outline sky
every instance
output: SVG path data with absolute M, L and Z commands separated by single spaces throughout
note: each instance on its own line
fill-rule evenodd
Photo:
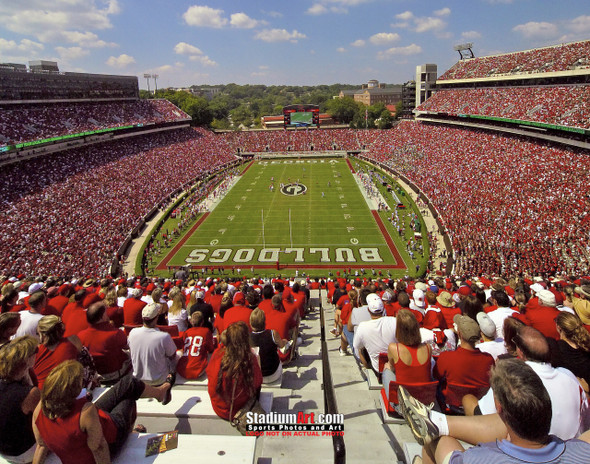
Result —
M 139 76 L 139 88 L 147 88 L 145 73 L 158 75 L 157 88 L 236 83 L 274 85 L 360 84 L 374 78 L 383 83 L 398 84 L 414 79 L 416 65 L 435 62 L 440 75 L 460 57 L 452 46 L 472 41 L 475 55 L 480 56 L 522 50 L 573 41 L 590 39 L 590 7 L 584 0 L 440 0 L 249 0 L 245 1 L 211 0 L 0 0 L 0 62 L 23 63 L 33 60 L 57 61 L 61 71 Z

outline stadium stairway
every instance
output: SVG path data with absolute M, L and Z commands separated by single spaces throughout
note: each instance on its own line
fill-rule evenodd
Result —
M 325 313 L 326 327 L 326 334 L 331 368 L 336 397 L 338 412 L 344 414 L 344 424 L 345 430 L 344 437 L 346 449 L 346 463 L 355 463 L 363 462 L 380 463 L 410 462 L 416 452 L 416 448 L 409 447 L 409 456 L 405 456 L 408 448 L 406 444 L 415 444 L 415 440 L 408 426 L 401 419 L 392 424 L 386 424 L 381 411 L 380 400 L 380 389 L 371 388 L 368 377 L 361 365 L 352 355 L 339 356 L 340 338 L 332 336 L 328 331 L 333 327 L 334 317 L 333 307 L 325 298 L 326 292 L 322 292 L 322 304 Z

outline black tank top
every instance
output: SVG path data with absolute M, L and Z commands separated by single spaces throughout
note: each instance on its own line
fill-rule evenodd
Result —
M 32 412 L 26 415 L 22 412 L 21 405 L 33 387 L 16 382 L 7 382 L 4 380 L 0 380 L 0 452 L 5 455 L 10 456 L 17 456 L 23 453 L 33 446 L 35 439 L 32 428 Z
M 259 353 L 261 364 L 262 376 L 268 376 L 274 374 L 278 367 L 280 362 L 277 350 L 277 346 L 273 339 L 271 330 L 267 329 L 261 332 L 252 332 L 250 335 L 252 346 L 259 347 Z

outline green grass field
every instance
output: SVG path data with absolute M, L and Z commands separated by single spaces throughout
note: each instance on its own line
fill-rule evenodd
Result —
M 346 161 L 342 159 L 266 160 L 253 163 L 210 214 L 203 217 L 167 250 L 160 255 L 156 269 L 165 274 L 169 266 L 192 265 L 195 269 L 224 267 L 226 273 L 239 268 L 245 274 L 265 275 L 278 273 L 287 274 L 327 275 L 331 272 L 350 270 L 353 274 L 364 269 L 369 275 L 372 269 L 393 275 L 414 274 L 416 262 L 424 267 L 424 259 L 412 262 L 403 247 L 405 238 L 398 236 L 386 219 L 390 213 L 382 212 L 380 216 L 371 212 Z M 292 185 L 281 192 L 280 183 Z M 272 183 L 275 190 L 269 190 Z

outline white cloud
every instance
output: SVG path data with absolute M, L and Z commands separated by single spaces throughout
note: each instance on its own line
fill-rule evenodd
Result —
M 515 26 L 512 30 L 522 35 L 522 36 L 535 42 L 548 43 L 546 42 L 556 43 L 569 42 L 582 40 L 586 40 L 590 34 L 590 15 L 582 15 L 570 20 L 561 20 L 554 22 L 535 22 L 533 21 Z
M 413 19 L 414 17 L 413 13 L 410 11 L 405 11 L 405 12 L 398 14 L 395 16 L 397 20 L 398 19 L 403 21 L 407 21 Z
M 451 12 L 450 8 L 446 7 L 442 8 L 433 12 L 435 16 L 440 16 L 438 17 L 444 16 L 448 16 Z
M 307 14 L 312 15 L 320 15 L 328 13 L 329 11 L 327 7 L 321 4 L 318 3 L 313 5 L 306 11 Z
M 40 43 L 32 41 L 28 39 L 22 39 L 19 44 L 13 40 L 7 40 L 0 37 L 0 56 L 2 56 L 14 53 L 21 53 L 26 56 L 27 54 L 34 55 L 38 52 L 44 49 L 44 45 Z
M 209 67 L 217 66 L 217 63 L 204 54 L 199 48 L 189 44 L 185 42 L 180 42 L 174 46 L 174 51 L 176 54 L 188 56 L 191 61 L 195 61 L 200 63 L 204 66 Z
M 413 44 L 403 47 L 394 47 L 384 51 L 378 53 L 377 58 L 380 60 L 384 60 L 389 59 L 394 56 L 401 55 L 407 56 L 410 55 L 414 55 L 422 52 L 422 48 L 420 46 L 413 43 Z
M 300 33 L 296 30 L 289 32 L 285 29 L 266 29 L 257 33 L 254 37 L 256 39 L 271 43 L 276 42 L 282 42 L 289 41 L 295 43 L 300 39 L 306 38 L 305 34 Z
M 451 11 L 447 6 L 433 12 L 434 16 L 427 16 L 417 17 L 410 11 L 406 11 L 395 16 L 395 17 L 403 22 L 395 23 L 390 25 L 394 28 L 409 28 L 415 32 L 419 33 L 430 32 L 434 32 L 438 38 L 447 38 L 452 37 L 450 33 L 446 31 L 447 23 L 442 17 L 449 16 Z
M 429 17 L 421 17 L 415 19 L 415 31 L 419 33 L 425 32 L 433 30 L 439 30 L 445 27 L 446 23 L 439 18 Z
M 566 29 L 576 34 L 582 34 L 587 36 L 590 32 L 590 16 L 586 15 L 581 16 L 577 17 L 565 24 Z
M 525 24 L 515 26 L 512 30 L 521 34 L 528 39 L 536 39 L 556 37 L 559 33 L 558 27 L 554 24 L 547 22 L 536 22 L 532 21 Z
M 264 14 L 266 14 L 271 17 L 276 18 L 282 18 L 283 16 L 283 14 L 279 12 L 275 11 L 267 11 L 269 12 L 263 11 Z
M 377 33 L 370 37 L 370 42 L 375 45 L 384 45 L 389 43 L 398 41 L 400 38 L 399 34 L 395 33 Z
M 359 39 L 351 43 L 351 46 L 356 47 L 362 47 L 366 45 L 366 41 L 362 39 Z
M 266 21 L 259 21 L 249 17 L 249 16 L 244 13 L 236 13 L 231 15 L 230 19 L 230 23 L 233 27 L 245 29 L 251 29 L 261 24 L 266 24 Z
M 56 47 L 55 49 L 59 55 L 62 60 L 68 61 L 75 60 L 88 55 L 90 51 L 80 48 L 82 47 L 71 47 L 67 48 L 63 47 Z
M 174 46 L 174 51 L 176 54 L 185 55 L 202 55 L 203 53 L 200 49 L 196 47 L 185 42 L 180 42 Z
M 217 28 L 222 28 L 228 24 L 228 18 L 223 17 L 224 11 L 219 9 L 214 9 L 207 6 L 201 6 L 195 5 L 188 8 L 188 10 L 182 15 L 186 23 L 191 26 Z
M 476 31 L 466 31 L 461 33 L 461 38 L 465 40 L 472 40 L 477 39 L 482 37 L 480 33 Z
M 211 60 L 208 56 L 205 55 L 201 56 L 191 56 L 189 60 L 194 61 L 201 63 L 203 66 L 208 67 L 213 67 L 217 66 L 217 62 Z
M 123 68 L 133 63 L 135 63 L 135 59 L 133 57 L 126 54 L 122 54 L 118 57 L 111 56 L 106 62 L 107 65 L 112 67 L 119 68 Z
M 98 48 L 109 47 L 116 47 L 118 44 L 110 42 L 109 43 L 99 39 L 97 35 L 91 32 L 63 31 L 61 34 L 62 41 L 69 43 L 74 43 L 79 45 L 83 47 Z M 58 31 L 55 36 L 56 38 L 60 35 Z
M 337 52 L 340 53 L 345 53 L 347 52 L 346 48 L 342 47 L 338 47 L 340 48 L 337 48 Z
M 96 0 L 55 0 L 48 2 L 37 0 L 24 0 L 20 1 L 5 1 L 0 4 L 0 23 L 9 30 L 20 34 L 32 36 L 43 42 L 59 42 L 78 43 L 73 40 L 77 32 L 83 38 L 89 33 L 82 31 L 102 30 L 112 28 L 111 16 L 119 13 L 120 9 L 117 0 L 104 1 Z M 105 43 L 100 46 L 111 46 Z

